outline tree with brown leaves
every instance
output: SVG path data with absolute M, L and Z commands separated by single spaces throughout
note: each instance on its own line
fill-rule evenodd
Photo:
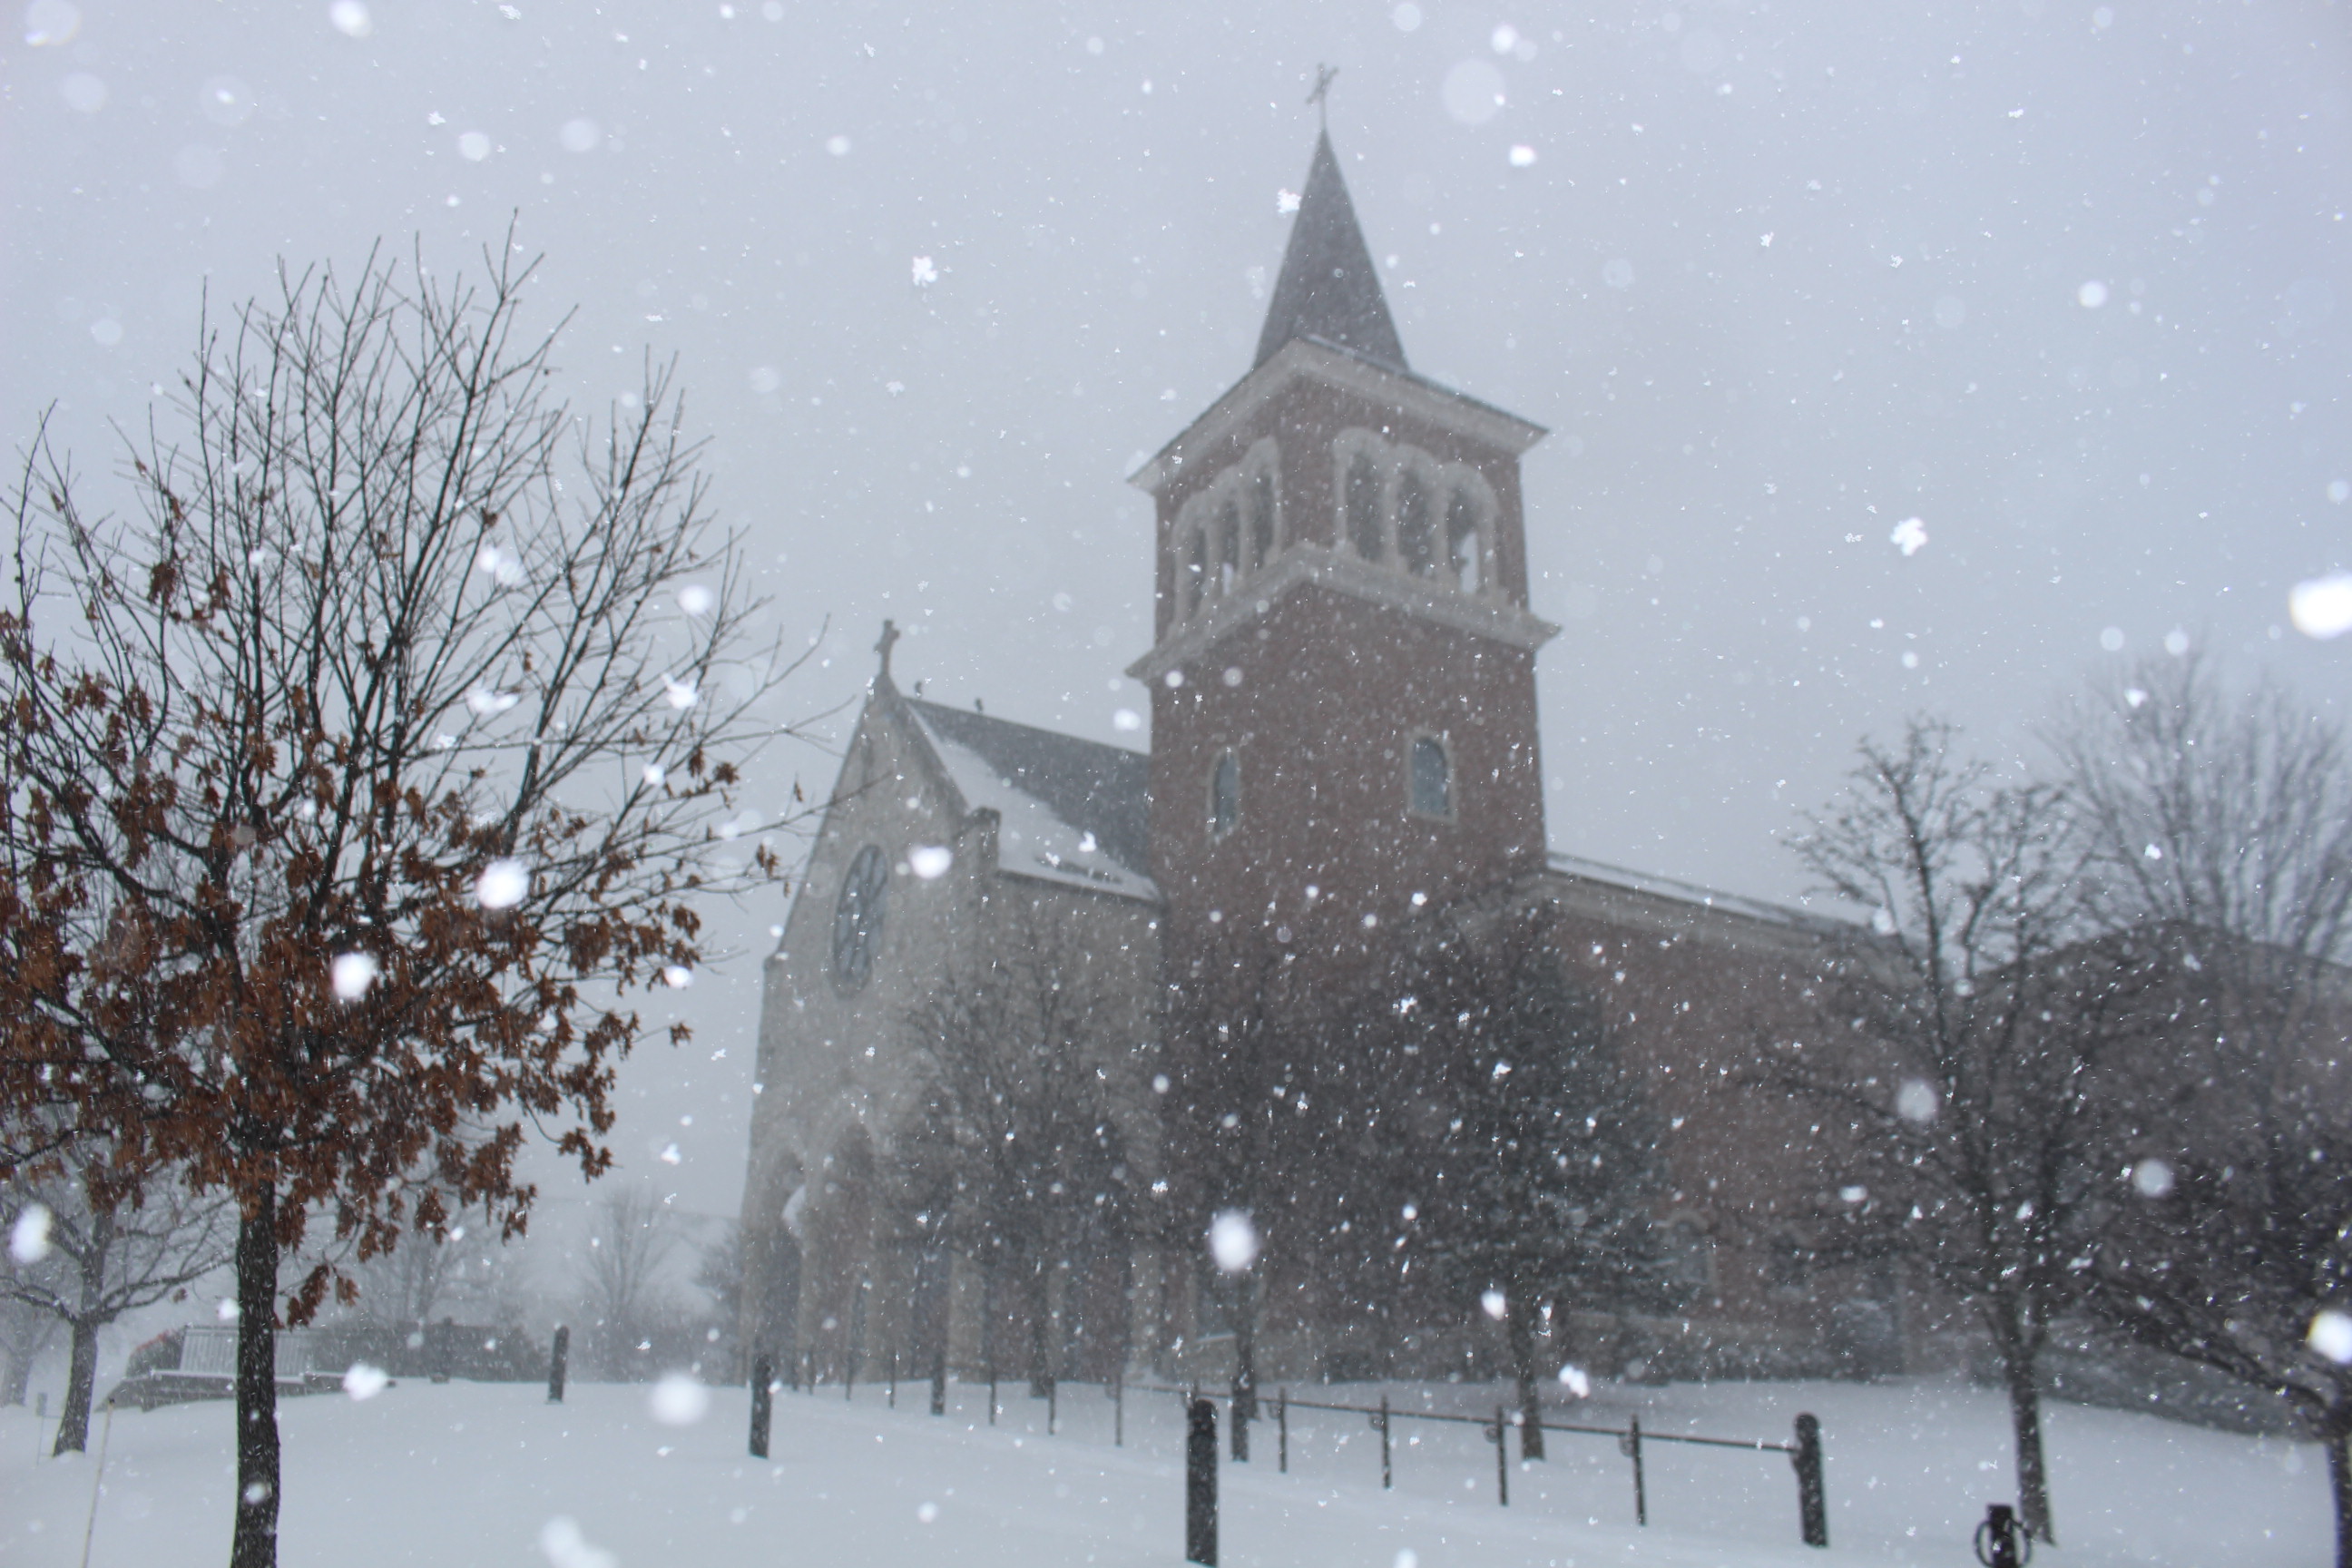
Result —
M 479 1205 L 509 1237 L 525 1226 L 536 1192 L 515 1170 L 527 1135 L 548 1139 L 590 1178 L 607 1168 L 614 1064 L 641 1033 L 629 991 L 688 979 L 700 954 L 699 900 L 775 869 L 717 832 L 761 721 L 754 710 L 785 670 L 747 635 L 751 604 L 735 538 L 715 528 L 666 370 L 601 424 L 575 416 L 552 393 L 551 335 L 527 335 L 520 317 L 530 268 L 501 245 L 478 282 L 447 281 L 374 255 L 349 279 L 326 268 L 281 278 L 277 293 L 205 325 L 177 394 L 126 453 L 127 518 L 107 515 L 45 429 L 32 445 L 14 495 L 14 589 L 0 625 L 0 1159 L 35 1170 L 49 1152 L 16 1133 L 45 1116 L 110 1131 L 112 1172 L 128 1192 L 170 1170 L 235 1204 L 238 1351 L 234 1568 L 274 1563 L 279 1487 L 273 1334 L 352 1287 L 323 1261 L 279 1289 L 279 1267 L 317 1218 L 364 1260 L 411 1231 L 438 1236 L 453 1205 Z

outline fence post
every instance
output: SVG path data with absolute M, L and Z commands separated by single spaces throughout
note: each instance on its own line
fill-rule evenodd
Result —
M 568 1326 L 558 1325 L 553 1334 L 549 1372 L 547 1403 L 562 1404 L 564 1400 L 570 1333 Z
M 1792 1457 L 1798 1479 L 1801 1537 L 1804 1544 L 1825 1549 L 1829 1543 L 1826 1513 L 1822 1453 L 1818 1418 L 1811 1413 L 1799 1414 L 1795 1421 L 1796 1446 Z
M 1507 1467 L 1508 1432 L 1505 1407 L 1497 1405 L 1492 1434 L 1496 1452 L 1496 1471 L 1498 1493 L 1498 1506 L 1508 1507 Z
M 1046 1392 L 1048 1404 L 1048 1436 L 1055 1436 L 1057 1428 L 1057 1402 L 1058 1378 L 1049 1376 L 1046 1381 L 1047 1384 Z
M 1244 1382 L 1237 1376 L 1234 1384 L 1229 1399 L 1231 1420 L 1231 1457 L 1234 1462 L 1247 1462 L 1249 1458 L 1249 1427 L 1250 1402 Z
M 998 1384 L 997 1370 L 992 1357 L 989 1366 L 989 1424 L 992 1426 L 997 1424 L 998 1402 Z
M 1214 1568 L 1218 1558 L 1216 1415 L 1213 1402 L 1196 1397 L 1189 1405 L 1186 1454 L 1186 1561 Z
M 1387 1394 L 1383 1392 L 1376 1422 L 1380 1433 L 1381 1473 L 1383 1489 L 1390 1489 L 1392 1486 L 1390 1405 Z
M 898 1364 L 898 1352 L 894 1343 L 889 1352 L 887 1391 L 887 1407 L 895 1409 Z
M 1278 1455 L 1278 1472 L 1286 1474 L 1287 1468 L 1287 1386 L 1278 1389 L 1277 1402 Z
M 1117 1370 L 1114 1389 L 1114 1436 L 1115 1447 L 1123 1447 L 1124 1381 L 1124 1363 Z
M 929 1412 L 934 1416 L 944 1416 L 946 1406 L 947 1369 L 946 1352 L 943 1343 L 935 1352 L 931 1370 Z
M 751 1369 L 749 1451 L 751 1457 L 764 1459 L 769 1458 L 773 1389 L 772 1368 L 770 1357 L 765 1352 L 755 1356 Z
M 1646 1526 L 1646 1500 L 1641 1428 L 1637 1415 L 1630 1419 L 1624 1450 L 1632 1458 L 1637 1526 Z

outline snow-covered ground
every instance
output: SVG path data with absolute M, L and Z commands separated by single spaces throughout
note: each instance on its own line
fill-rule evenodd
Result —
M 1125 1448 L 1111 1447 L 1112 1407 L 1098 1387 L 1064 1388 L 1059 1436 L 1045 1436 L 1045 1406 L 1008 1385 L 998 1426 L 986 1426 L 986 1389 L 957 1386 L 948 1418 L 929 1417 L 919 1385 L 886 1409 L 880 1386 L 778 1396 L 772 1461 L 746 1458 L 744 1392 L 713 1390 L 706 1415 L 683 1427 L 656 1421 L 646 1386 L 574 1384 L 565 1405 L 550 1408 L 537 1386 L 402 1384 L 369 1400 L 310 1397 L 283 1405 L 288 1459 L 281 1558 L 289 1567 L 483 1563 L 772 1568 L 779 1564 L 1169 1565 L 1181 1560 L 1181 1415 L 1173 1396 L 1129 1393 Z M 1583 1416 L 1608 1425 L 1638 1409 L 1646 1429 L 1783 1439 L 1800 1409 L 1822 1418 L 1832 1549 L 1800 1546 L 1792 1469 L 1783 1455 L 1646 1445 L 1650 1527 L 1634 1527 L 1629 1464 L 1611 1439 L 1557 1434 L 1549 1463 L 1512 1467 L 1510 1506 L 1497 1507 L 1493 1449 L 1473 1426 L 1399 1421 L 1393 1493 L 1380 1489 L 1377 1437 L 1362 1416 L 1292 1412 L 1290 1474 L 1276 1474 L 1273 1420 L 1255 1427 L 1255 1463 L 1222 1466 L 1223 1563 L 1442 1568 L 1969 1563 L 1968 1534 L 1985 1501 L 2011 1496 L 2005 1407 L 1991 1392 L 1940 1384 L 1754 1384 L 1597 1390 Z M 2062 1550 L 2036 1558 L 2048 1564 L 2280 1565 L 2326 1561 L 2330 1550 L 2324 1460 L 2310 1447 L 2209 1432 L 2124 1414 L 2054 1405 L 2047 1416 Z M 217 1404 L 115 1415 L 89 1562 L 109 1566 L 218 1563 L 226 1558 L 231 1485 L 229 1406 Z M 12 1408 L 0 1418 L 0 1563 L 44 1568 L 80 1562 L 96 1459 L 36 1459 L 32 1415 Z M 1492 1407 L 1490 1392 L 1455 1387 L 1431 1394 L 1455 1408 Z M 1400 1409 L 1423 1402 L 1422 1390 L 1396 1388 Z

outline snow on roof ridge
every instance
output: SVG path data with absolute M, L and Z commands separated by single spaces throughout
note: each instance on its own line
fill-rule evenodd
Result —
M 1824 931 L 1843 931 L 1844 922 L 1813 912 L 1716 889 L 1675 878 L 1641 871 L 1555 850 L 1547 852 L 1549 868 L 1595 881 L 1781 925 Z

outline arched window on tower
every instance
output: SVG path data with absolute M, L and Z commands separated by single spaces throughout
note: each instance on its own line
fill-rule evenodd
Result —
M 1210 783 L 1208 806 L 1208 826 L 1212 838 L 1221 837 L 1231 832 L 1238 823 L 1240 805 L 1240 774 L 1237 758 L 1230 751 L 1220 754 L 1213 768 Z
M 1383 532 L 1380 472 L 1370 454 L 1360 450 L 1349 458 L 1346 471 L 1344 505 L 1349 541 L 1357 554 L 1364 560 L 1376 562 L 1383 558 Z
M 1221 596 L 1231 592 L 1241 572 L 1242 528 L 1239 505 L 1230 498 L 1219 509 L 1217 522 L 1217 560 L 1216 590 Z
M 1247 554 L 1247 570 L 1256 572 L 1271 563 L 1276 553 L 1276 502 L 1275 487 L 1271 474 L 1262 468 L 1252 474 L 1248 490 L 1249 510 L 1249 538 Z
M 1409 800 L 1413 814 L 1451 820 L 1454 812 L 1451 796 L 1450 757 L 1444 738 L 1423 734 L 1412 741 L 1409 763 Z
M 1396 507 L 1398 552 L 1404 568 L 1416 576 L 1427 576 L 1433 571 L 1436 560 L 1433 501 L 1428 479 L 1417 465 L 1407 464 L 1398 479 Z
M 1183 572 L 1184 580 L 1181 589 L 1184 617 L 1189 618 L 1200 612 L 1206 591 L 1208 558 L 1203 535 L 1197 529 L 1191 533 L 1190 560 Z
M 1452 490 L 1446 514 L 1447 560 L 1452 578 L 1462 593 L 1475 594 L 1482 588 L 1484 579 L 1479 508 L 1467 487 L 1458 486 Z

